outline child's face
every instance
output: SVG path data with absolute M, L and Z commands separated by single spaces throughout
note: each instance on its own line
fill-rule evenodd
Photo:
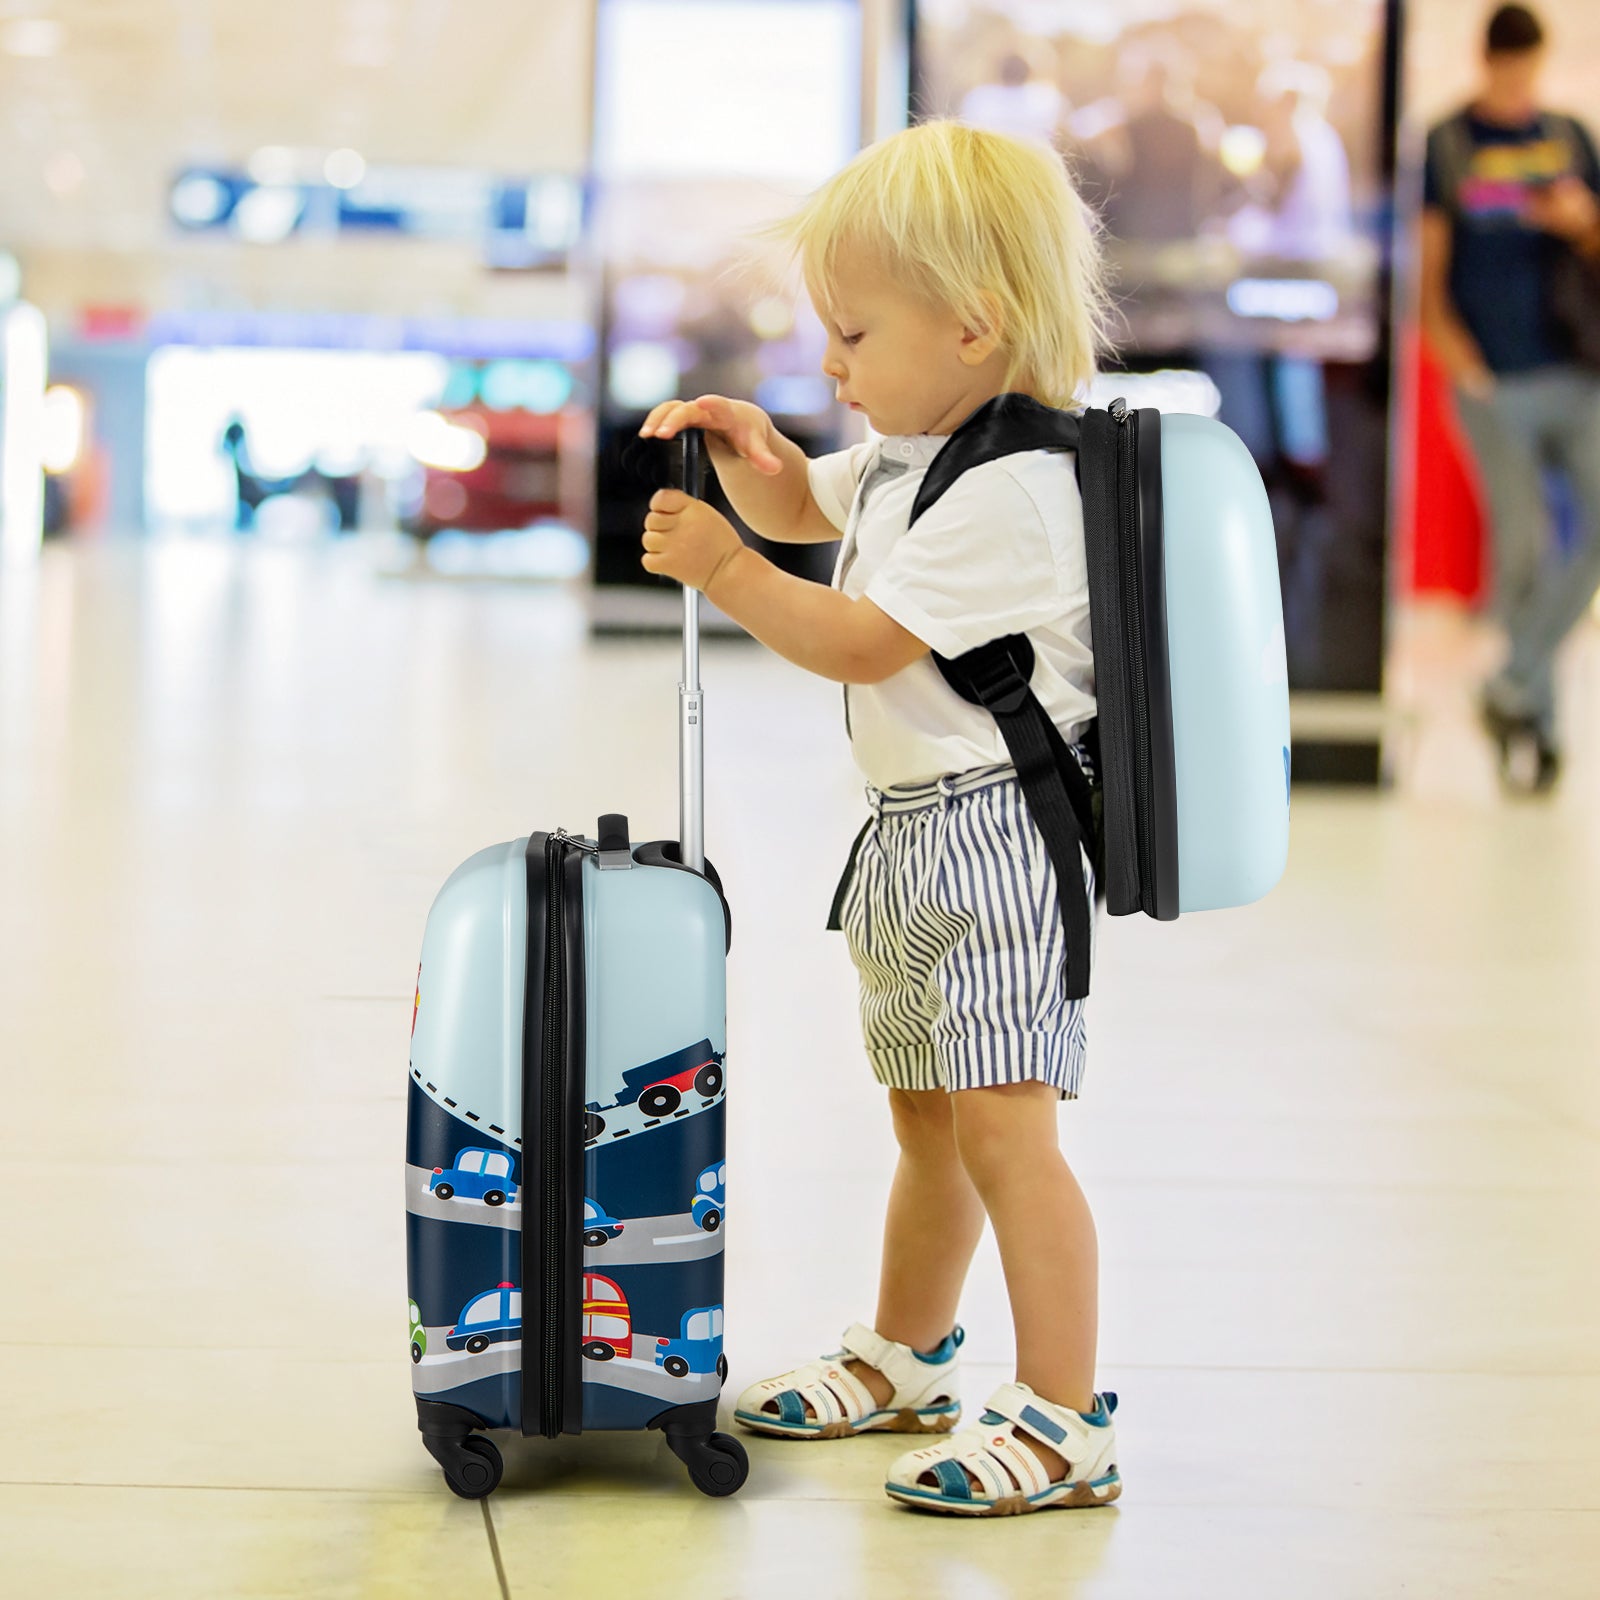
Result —
M 952 312 L 908 295 L 881 272 L 862 266 L 839 275 L 838 303 L 830 307 L 814 304 L 829 338 L 821 370 L 837 384 L 837 398 L 864 413 L 873 428 L 885 436 L 952 432 L 979 404 L 1001 392 L 1005 361 L 993 335 L 976 335 Z

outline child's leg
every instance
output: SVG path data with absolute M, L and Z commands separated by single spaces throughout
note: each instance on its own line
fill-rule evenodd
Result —
M 900 1152 L 888 1207 L 875 1329 L 883 1338 L 923 1350 L 932 1349 L 948 1336 L 954 1324 L 960 1292 L 985 1223 L 984 1206 L 959 1157 L 949 1093 L 943 1089 L 913 1091 L 891 1088 L 888 1095 Z M 890 1381 L 862 1362 L 851 1360 L 846 1366 L 868 1386 L 881 1407 L 893 1392 Z
M 1060 1150 L 1058 1136 L 1059 1090 L 1044 1082 L 1020 1082 L 951 1093 L 954 1137 L 960 1160 L 995 1229 L 1015 1324 L 1018 1380 L 1055 1404 L 1081 1412 L 1093 1411 L 1097 1329 L 1097 1239 L 1088 1205 Z M 1046 1446 L 1025 1435 L 1023 1440 L 1056 1478 L 1064 1474 L 1067 1464 Z

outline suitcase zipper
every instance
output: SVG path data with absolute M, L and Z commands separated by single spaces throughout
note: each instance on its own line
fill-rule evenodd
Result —
M 1117 426 L 1118 550 L 1122 568 L 1124 640 L 1132 681 L 1132 705 L 1135 737 L 1136 845 L 1140 883 L 1141 908 L 1149 915 L 1155 910 L 1155 885 L 1150 853 L 1153 828 L 1151 805 L 1150 737 L 1143 632 L 1143 591 L 1140 568 L 1140 523 L 1138 497 L 1137 433 L 1125 401 L 1115 398 L 1108 409 Z
M 539 1113 L 541 1178 L 543 1188 L 540 1303 L 543 1313 L 544 1357 L 541 1374 L 541 1433 L 555 1439 L 562 1431 L 564 1363 L 561 1334 L 561 1311 L 564 1299 L 563 1200 L 565 1184 L 564 1082 L 567 1064 L 567 978 L 564 879 L 565 851 L 576 842 L 559 830 L 547 838 L 545 848 L 547 924 L 546 937 L 545 1003 Z

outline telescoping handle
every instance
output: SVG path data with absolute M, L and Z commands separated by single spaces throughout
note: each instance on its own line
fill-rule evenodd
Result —
M 699 592 L 686 584 L 683 593 L 684 608 L 682 676 L 679 688 L 680 716 L 680 862 L 697 872 L 704 872 L 704 838 L 703 701 L 699 672 Z M 690 428 L 681 433 L 682 451 L 673 461 L 676 486 L 695 499 L 705 498 L 705 456 L 702 430 Z

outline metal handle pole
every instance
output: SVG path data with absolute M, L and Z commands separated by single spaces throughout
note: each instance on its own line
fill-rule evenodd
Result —
M 680 858 L 683 864 L 700 873 L 704 870 L 704 838 L 703 696 L 699 676 L 699 592 L 686 584 L 684 594 L 682 677 L 679 688 L 680 712 Z M 700 429 L 687 429 L 682 436 L 682 489 L 693 498 L 704 498 L 704 465 L 703 436 Z

